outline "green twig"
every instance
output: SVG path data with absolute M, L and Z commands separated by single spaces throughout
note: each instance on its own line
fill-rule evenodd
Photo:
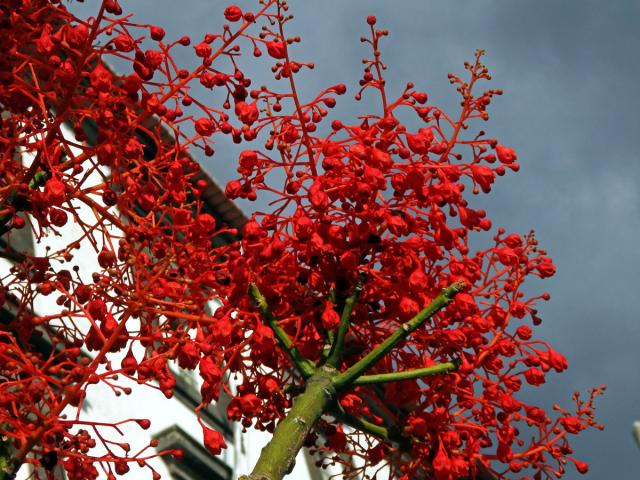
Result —
M 443 290 L 430 304 L 410 320 L 405 323 L 374 349 L 344 372 L 337 376 L 334 380 L 336 387 L 339 391 L 353 384 L 361 375 L 372 367 L 390 351 L 413 332 L 421 326 L 436 313 L 446 306 L 454 299 L 455 295 L 464 289 L 465 285 L 463 282 L 457 282 Z
M 354 286 L 352 293 L 346 300 L 343 308 L 339 325 L 335 337 L 331 345 L 331 349 L 326 363 L 334 367 L 338 367 L 342 360 L 344 343 L 345 337 L 350 325 L 351 315 L 354 308 L 358 300 L 360 294 L 363 288 L 363 277 L 359 276 Z
M 389 431 L 386 427 L 375 424 L 360 417 L 357 417 L 346 412 L 342 406 L 338 403 L 335 410 L 330 413 L 336 417 L 336 419 L 353 428 L 372 435 L 383 440 L 391 440 Z
M 279 325 L 277 320 L 272 313 L 265 298 L 260 291 L 257 285 L 250 284 L 249 289 L 249 293 L 269 327 L 271 328 L 278 342 L 283 350 L 287 352 L 291 358 L 295 366 L 305 379 L 310 377 L 315 373 L 316 369 L 312 362 L 304 357 L 293 343 L 283 328 Z
M 361 376 L 352 382 L 352 386 L 368 385 L 406 380 L 447 373 L 457 369 L 456 363 L 452 362 L 446 362 L 427 367 L 397 372 L 368 375 Z

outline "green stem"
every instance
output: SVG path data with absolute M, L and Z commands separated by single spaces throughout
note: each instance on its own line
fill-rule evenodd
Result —
M 456 363 L 452 362 L 445 362 L 428 367 L 398 372 L 386 373 L 360 376 L 350 384 L 353 386 L 368 385 L 406 380 L 419 378 L 427 376 L 431 376 L 455 371 L 457 367 Z
M 280 346 L 288 353 L 297 369 L 305 379 L 310 377 L 315 373 L 316 369 L 312 362 L 304 357 L 293 343 L 283 328 L 279 325 L 277 320 L 273 315 L 264 296 L 262 294 L 256 284 L 250 284 L 249 289 L 249 294 L 255 302 L 263 317 L 273 332 Z
M 390 440 L 390 436 L 389 431 L 386 427 L 375 424 L 364 419 L 347 413 L 342 406 L 338 404 L 336 410 L 330 413 L 343 423 L 353 428 L 372 435 L 384 440 Z
M 338 367 L 342 360 L 344 343 L 345 337 L 350 325 L 351 314 L 358 300 L 360 294 L 363 288 L 363 281 L 362 277 L 359 277 L 354 287 L 352 294 L 346 299 L 345 303 L 336 335 L 331 345 L 331 349 L 326 363 L 334 367 Z
M 269 443 L 264 447 L 252 472 L 249 476 L 241 476 L 239 480 L 280 480 L 292 470 L 294 465 L 297 454 L 302 447 L 307 436 L 312 430 L 319 419 L 335 399 L 336 392 L 332 379 L 336 372 L 332 367 L 324 366 L 316 371 L 308 380 L 305 391 L 295 399 L 291 410 L 277 426 Z
M 371 368 L 391 350 L 422 325 L 436 313 L 446 306 L 454 299 L 455 295 L 464 289 L 465 285 L 463 282 L 457 282 L 443 290 L 430 304 L 410 320 L 405 323 L 374 349 L 356 363 L 334 379 L 336 387 L 339 391 L 353 384 L 353 382 L 365 372 Z

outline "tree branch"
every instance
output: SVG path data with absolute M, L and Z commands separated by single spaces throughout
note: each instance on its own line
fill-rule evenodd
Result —
M 413 379 L 447 373 L 454 371 L 459 367 L 453 362 L 444 362 L 428 367 L 397 372 L 368 375 L 361 376 L 352 382 L 352 386 L 368 385 Z
M 249 287 L 249 293 L 269 327 L 271 328 L 278 342 L 283 350 L 287 352 L 291 358 L 295 366 L 304 378 L 306 379 L 312 376 L 316 370 L 312 362 L 304 357 L 293 343 L 283 328 L 279 325 L 277 320 L 272 313 L 265 298 L 260 291 L 257 285 L 252 283 Z
M 294 399 L 291 410 L 278 424 L 269 443 L 262 450 L 260 456 L 251 474 L 247 476 L 241 476 L 239 480 L 280 480 L 291 471 L 294 465 L 296 455 L 302 447 L 308 435 L 314 428 L 318 420 L 325 412 L 336 396 L 336 391 L 331 378 L 337 373 L 332 367 L 324 366 L 317 370 L 307 382 L 305 391 Z
M 336 409 L 330 413 L 343 423 L 353 428 L 372 435 L 384 440 L 391 440 L 388 428 L 370 422 L 360 417 L 357 417 L 346 412 L 340 404 L 336 402 Z
M 335 385 L 339 391 L 353 384 L 355 380 L 372 367 L 390 351 L 413 332 L 421 326 L 436 313 L 449 304 L 459 292 L 463 290 L 466 285 L 462 282 L 456 282 L 446 288 L 425 308 L 410 320 L 406 322 L 373 350 L 360 360 L 344 372 L 334 378 Z
M 342 360 L 344 343 L 345 337 L 350 325 L 351 314 L 358 300 L 360 294 L 363 288 L 363 277 L 359 276 L 355 284 L 351 294 L 346 300 L 342 312 L 340 321 L 335 338 L 332 343 L 330 352 L 326 362 L 333 367 L 338 367 Z

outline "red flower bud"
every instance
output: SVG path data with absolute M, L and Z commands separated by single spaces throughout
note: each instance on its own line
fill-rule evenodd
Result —
M 493 171 L 488 167 L 483 165 L 473 165 L 471 166 L 473 178 L 480 186 L 483 192 L 487 193 L 491 190 L 491 186 L 495 179 L 495 175 Z
M 45 197 L 47 202 L 51 205 L 59 206 L 66 198 L 66 185 L 56 178 L 51 178 L 45 183 L 44 192 Z
M 227 7 L 224 11 L 224 16 L 227 21 L 231 22 L 235 22 L 239 21 L 242 17 L 242 11 L 239 6 L 233 5 L 232 5 Z
M 515 151 L 511 148 L 500 145 L 495 146 L 497 156 L 499 161 L 505 164 L 510 164 L 517 160 L 517 156 Z
M 545 379 L 544 374 L 540 369 L 536 368 L 531 368 L 523 373 L 526 381 L 531 385 L 537 386 L 541 385 L 545 383 Z
M 236 102 L 235 112 L 239 120 L 245 124 L 250 126 L 258 119 L 259 115 L 256 102 L 248 104 L 242 101 Z
M 286 56 L 286 47 L 284 43 L 279 41 L 274 42 L 267 42 L 267 50 L 270 56 L 276 59 L 284 59 Z
M 116 49 L 122 52 L 131 52 L 135 47 L 135 43 L 133 39 L 128 35 L 123 34 L 116 37 L 113 41 Z
M 161 41 L 164 37 L 166 33 L 164 29 L 158 26 L 152 26 L 150 29 L 150 34 L 152 39 L 157 41 Z
M 106 249 L 104 246 L 98 255 L 98 261 L 99 265 L 103 268 L 107 268 L 112 267 L 115 261 L 115 255 L 113 251 Z
M 323 312 L 321 316 L 322 324 L 326 330 L 333 330 L 338 327 L 340 321 L 340 317 L 336 311 L 335 311 L 331 302 L 327 301 L 324 308 Z
M 136 422 L 143 430 L 147 430 L 151 425 L 151 421 L 148 419 L 140 419 L 136 420 Z
M 194 45 L 194 49 L 197 56 L 202 58 L 206 58 L 210 56 L 212 52 L 212 47 L 208 44 L 204 42 L 202 42 L 195 46 Z
M 214 123 L 208 118 L 201 118 L 196 121 L 194 126 L 197 133 L 202 136 L 210 136 L 214 133 L 215 129 Z
M 204 445 L 207 450 L 213 455 L 219 455 L 223 449 L 227 447 L 224 438 L 221 433 L 215 430 L 209 428 L 203 425 L 202 427 L 203 429 Z
M 573 460 L 574 464 L 576 468 L 579 473 L 584 474 L 588 473 L 589 469 L 589 465 L 587 463 L 576 460 Z
M 87 310 L 94 320 L 102 320 L 106 317 L 107 313 L 107 307 L 104 301 L 100 299 L 96 299 L 89 302 L 87 306 Z

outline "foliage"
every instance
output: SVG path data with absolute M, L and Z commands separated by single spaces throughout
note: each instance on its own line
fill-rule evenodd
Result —
M 479 51 L 462 76 L 448 76 L 461 96 L 461 109 L 454 117 L 428 103 L 428 96 L 409 82 L 396 98 L 386 86 L 379 42 L 387 34 L 368 16 L 369 36 L 361 40 L 371 48 L 356 100 L 378 98 L 357 121 L 326 120 L 346 85 L 333 85 L 306 101 L 296 88 L 296 73 L 314 65 L 291 58 L 292 46 L 300 40 L 283 32 L 291 17 L 283 0 L 263 0 L 253 14 L 233 5 L 223 10 L 228 25 L 192 46 L 200 65 L 190 70 L 179 67 L 174 52 L 191 47 L 189 37 L 173 38 L 157 26 L 135 23 L 114 0 L 103 0 L 95 17 L 76 19 L 59 1 L 1 0 L 1 16 L 0 232 L 7 245 L 0 254 L 15 263 L 0 280 L 0 301 L 15 315 L 0 328 L 0 429 L 11 451 L 8 476 L 25 461 L 49 469 L 60 463 L 71 479 L 96 478 L 99 467 L 110 476 L 126 474 L 133 462 L 150 469 L 151 445 L 135 451 L 118 435 L 120 424 L 103 424 L 76 416 L 91 385 L 104 382 L 117 395 L 130 391 L 120 381 L 128 378 L 172 396 L 175 381 L 169 362 L 198 371 L 203 381 L 201 407 L 217 400 L 221 389 L 231 396 L 228 418 L 265 430 L 293 423 L 285 419 L 297 395 L 310 424 L 295 439 L 322 454 L 320 463 L 341 463 L 347 473 L 367 472 L 372 476 L 449 479 L 487 475 L 508 479 L 510 471 L 544 479 L 563 475 L 568 460 L 583 474 L 588 466 L 574 459 L 567 437 L 593 426 L 593 393 L 572 412 L 557 407 L 555 417 L 517 398 L 523 385 L 540 386 L 550 370 L 565 371 L 568 362 L 545 341 L 534 339 L 531 326 L 540 323 L 535 304 L 549 294 L 528 296 L 522 288 L 526 277 L 550 278 L 556 269 L 531 232 L 524 236 L 498 229 L 487 249 L 473 250 L 471 234 L 492 229 L 484 210 L 472 207 L 473 195 L 489 192 L 497 176 L 520 169 L 515 151 L 481 132 L 468 134 L 469 127 L 488 119 L 487 107 L 500 90 L 477 91 L 479 83 L 490 78 Z M 225 187 L 229 198 L 275 197 L 272 211 L 255 214 L 240 233 L 216 222 L 201 198 L 207 186 L 193 157 L 214 155 L 214 139 L 225 135 L 248 145 L 238 158 L 238 178 Z M 267 54 L 279 90 L 265 86 L 252 90 L 240 63 L 247 48 L 255 57 Z M 30 229 L 42 243 L 64 234 L 64 245 L 37 256 L 11 247 L 19 229 Z M 203 423 L 205 446 L 215 455 L 225 448 L 223 436 Z M 87 275 L 75 255 L 82 244 L 95 251 L 95 268 Z M 309 400 L 312 389 L 326 396 L 321 404 Z M 404 119 L 411 116 L 423 125 L 415 131 Z M 122 419 L 145 428 L 150 424 L 146 419 Z M 220 305 L 211 316 L 204 307 L 214 300 Z M 220 241 L 231 233 L 241 239 L 231 243 Z M 282 434 L 275 433 L 274 443 L 282 451 Z M 94 140 L 87 133 L 92 124 L 98 130 Z

